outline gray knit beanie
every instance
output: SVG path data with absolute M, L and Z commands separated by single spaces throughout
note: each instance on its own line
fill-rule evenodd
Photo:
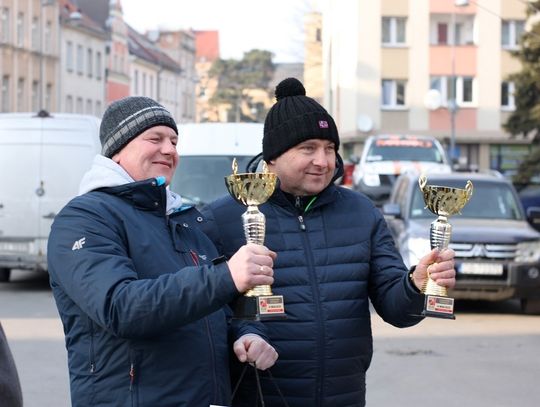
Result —
M 170 127 L 178 134 L 177 126 L 170 112 L 154 100 L 147 97 L 135 96 L 121 99 L 114 102 L 108 107 L 103 116 L 100 127 L 100 139 L 102 147 L 102 154 L 106 157 L 110 158 L 133 139 L 148 129 L 157 126 L 161 125 Z
M 267 162 L 276 158 L 291 148 L 309 139 L 323 139 L 333 141 L 337 153 L 340 142 L 337 127 L 332 117 L 318 102 L 311 98 L 306 96 L 305 88 L 297 78 L 287 78 L 280 82 L 275 89 L 276 102 L 269 111 L 266 117 L 264 125 L 263 148 L 263 159 Z

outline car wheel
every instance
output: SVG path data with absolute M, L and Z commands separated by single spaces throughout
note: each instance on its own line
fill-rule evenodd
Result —
M 0 282 L 8 282 L 10 277 L 11 271 L 10 269 L 6 268 L 0 268 Z
M 527 314 L 540 315 L 540 299 L 532 299 L 522 298 L 521 301 L 521 308 L 523 312 L 523 313 Z

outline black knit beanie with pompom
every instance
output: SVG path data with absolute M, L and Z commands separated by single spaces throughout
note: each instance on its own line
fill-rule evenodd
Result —
M 268 112 L 264 125 L 263 150 L 263 159 L 267 162 L 276 158 L 294 146 L 309 139 L 322 139 L 334 142 L 336 153 L 340 145 L 339 135 L 334 120 L 330 115 L 321 105 L 311 98 L 306 96 L 305 88 L 297 78 L 286 78 L 276 86 L 275 95 L 277 101 Z

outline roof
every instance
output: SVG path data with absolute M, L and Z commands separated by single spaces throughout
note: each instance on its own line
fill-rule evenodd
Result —
M 163 68 L 177 72 L 181 71 L 181 66 L 177 63 L 147 38 L 128 25 L 128 41 L 129 53 L 138 57 L 139 58 Z
M 219 31 L 213 30 L 207 31 L 194 31 L 195 36 L 196 54 L 196 61 L 203 60 L 211 62 L 220 58 L 219 41 Z
M 107 33 L 103 27 L 87 15 L 82 12 L 79 7 L 69 0 L 59 0 L 60 19 L 61 23 L 68 25 L 72 27 L 80 28 L 85 30 L 96 34 L 104 38 L 106 38 Z M 81 18 L 73 19 L 73 13 L 79 13 Z

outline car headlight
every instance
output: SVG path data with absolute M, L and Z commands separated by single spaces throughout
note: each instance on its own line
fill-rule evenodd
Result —
M 429 239 L 425 238 L 416 237 L 414 238 L 408 238 L 408 250 L 405 256 L 404 261 L 407 267 L 410 267 L 418 264 L 420 259 L 431 251 Z
M 517 262 L 540 262 L 540 241 L 530 241 L 528 242 L 522 242 L 517 245 L 515 260 Z
M 365 173 L 362 178 L 364 183 L 366 186 L 375 187 L 380 186 L 380 179 L 378 174 L 374 173 Z

